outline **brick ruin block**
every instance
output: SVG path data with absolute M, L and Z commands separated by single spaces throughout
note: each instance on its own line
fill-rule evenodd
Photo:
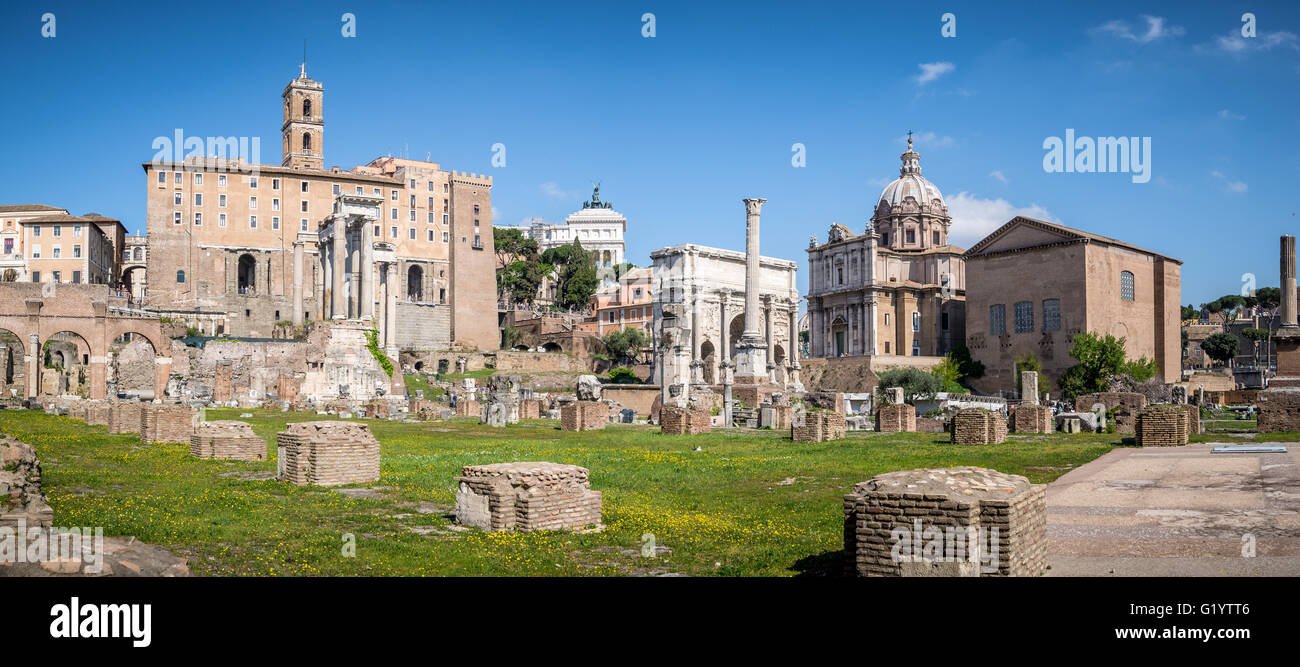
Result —
M 524 399 L 520 401 L 519 413 L 520 419 L 537 419 L 542 417 L 542 401 L 537 399 Z
M 784 403 L 767 402 L 759 405 L 759 427 L 771 427 L 774 430 L 783 430 L 793 427 L 795 411 L 794 406 Z
M 198 426 L 199 413 L 187 405 L 178 403 L 142 403 L 140 414 L 140 438 L 145 443 L 166 442 L 187 443 Z
M 981 444 L 996 444 L 1005 442 L 1007 435 L 1007 426 L 1006 421 L 999 413 L 979 408 L 969 408 L 959 411 L 952 419 L 952 442 L 958 444 L 976 445 Z
M 86 408 L 85 401 L 78 401 L 69 404 L 67 408 L 67 417 L 74 419 L 80 419 L 84 421 L 86 417 Z
M 365 408 L 367 417 L 376 418 L 387 418 L 390 414 L 389 405 L 387 401 L 371 400 Z
M 328 486 L 379 481 L 380 475 L 380 445 L 365 423 L 346 421 L 291 422 L 277 435 L 278 479 L 298 485 Z
M 11 437 L 0 437 L 0 527 L 18 528 L 20 520 L 29 528 L 52 526 L 53 511 L 41 489 L 41 467 L 34 448 Z
M 1188 435 L 1201 434 L 1201 418 L 1199 406 L 1183 403 L 1178 406 L 1187 414 L 1187 427 Z
M 1032 484 L 1024 477 L 976 467 L 958 467 L 942 469 L 920 469 L 886 473 L 859 484 L 843 499 L 845 571 L 852 576 L 1038 576 L 1046 566 L 1046 485 Z
M 291 404 L 298 403 L 300 393 L 302 379 L 289 375 L 281 374 L 277 381 L 277 395 L 279 400 Z
M 833 410 L 823 409 L 814 409 L 796 416 L 791 427 L 791 436 L 794 441 L 801 442 L 822 442 L 845 438 L 847 430 L 845 416 Z
M 217 362 L 214 370 L 213 387 L 213 402 L 218 403 L 226 403 L 233 399 L 233 362 L 229 360 L 222 360 Z
M 461 476 L 457 478 L 456 515 L 459 522 L 488 531 L 515 531 L 570 530 L 601 523 L 602 493 L 591 489 L 587 469 L 578 466 L 541 462 L 514 462 L 463 467 Z
M 1270 389 L 1260 392 L 1257 396 L 1257 401 L 1259 412 L 1257 428 L 1259 432 L 1300 431 L 1300 387 L 1280 387 Z
M 1054 429 L 1054 419 L 1051 408 L 1043 405 L 1022 403 L 1015 408 L 1012 417 L 1012 430 L 1018 433 L 1051 433 Z
M 108 401 L 102 400 L 89 400 L 81 402 L 84 406 L 84 420 L 87 425 L 96 425 L 107 426 L 110 424 L 111 412 L 111 405 Z
M 111 404 L 109 419 L 109 432 L 117 434 L 139 434 L 142 422 L 141 415 L 142 403 L 138 401 L 115 401 Z
M 877 410 L 875 424 L 876 432 L 916 432 L 916 411 L 914 406 L 905 403 L 895 404 L 883 405 Z
M 196 433 L 192 435 L 190 453 L 197 458 L 214 459 L 267 460 L 269 448 L 267 443 L 255 434 L 249 424 L 238 421 L 219 420 L 201 423 Z
M 1137 445 L 1144 447 L 1179 446 L 1188 444 L 1188 414 L 1178 405 L 1153 405 L 1142 410 L 1137 414 L 1135 430 Z
M 561 429 L 568 431 L 583 431 L 604 429 L 608 422 L 608 407 L 603 403 L 596 401 L 580 401 L 569 402 L 561 407 Z
M 480 404 L 476 401 L 472 399 L 467 399 L 461 398 L 457 400 L 455 411 L 456 416 L 472 416 L 476 417 L 480 416 L 481 410 Z
M 711 417 L 708 412 L 670 405 L 661 407 L 660 417 L 661 432 L 666 434 L 685 435 L 691 435 L 711 432 Z

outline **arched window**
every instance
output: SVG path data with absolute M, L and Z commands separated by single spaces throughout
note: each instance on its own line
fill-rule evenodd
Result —
M 308 133 L 303 133 L 302 138 L 302 148 L 303 152 L 310 152 L 312 148 L 311 143 L 311 135 Z
M 185 283 L 186 279 L 185 272 L 184 270 L 178 270 L 176 274 L 176 281 L 178 284 Z
M 133 259 L 138 261 L 142 259 L 142 248 L 137 247 L 133 249 Z
M 311 99 L 305 99 L 303 102 L 303 117 L 312 117 L 312 104 Z
M 1121 285 L 1120 286 L 1122 300 L 1129 301 L 1134 301 L 1135 297 L 1134 274 L 1128 271 L 1122 271 L 1120 278 Z

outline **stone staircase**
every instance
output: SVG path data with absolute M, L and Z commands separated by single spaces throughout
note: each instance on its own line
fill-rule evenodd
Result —
M 759 416 L 759 412 L 757 408 L 744 405 L 739 402 L 734 402 L 732 408 L 732 423 L 736 426 L 746 426 L 752 428 L 757 428 Z

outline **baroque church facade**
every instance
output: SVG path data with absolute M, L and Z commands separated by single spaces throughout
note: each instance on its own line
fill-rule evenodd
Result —
M 883 188 L 864 233 L 856 234 L 846 226 L 833 222 L 825 244 L 812 237 L 807 250 L 810 270 L 807 309 L 810 357 L 889 356 L 942 356 L 965 339 L 965 284 L 964 249 L 949 244 L 948 238 L 952 220 L 940 189 L 921 175 L 920 158 L 909 137 L 899 176 Z

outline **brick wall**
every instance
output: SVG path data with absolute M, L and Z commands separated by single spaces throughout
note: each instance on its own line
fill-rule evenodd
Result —
M 320 421 L 288 424 L 277 436 L 279 479 L 295 484 L 327 486 L 378 481 L 380 477 L 380 446 L 365 423 L 342 421 Z
M 604 429 L 608 422 L 608 408 L 604 403 L 593 401 L 575 401 L 561 406 L 561 429 L 569 431 L 583 431 Z
M 237 421 L 218 420 L 202 423 L 191 438 L 190 454 L 198 458 L 213 459 L 266 460 L 269 449 L 267 443 L 255 434 L 249 424 Z
M 451 339 L 451 306 L 446 304 L 416 303 L 399 300 L 397 304 L 397 342 L 400 349 L 446 349 L 450 347 Z
M 524 399 L 519 402 L 519 417 L 522 419 L 537 419 L 542 417 L 542 401 L 537 399 Z
M 952 426 L 952 443 L 973 445 L 980 444 L 995 444 L 1005 442 L 1007 434 L 1007 427 L 1006 420 L 998 413 L 978 408 L 968 408 L 960 411 L 953 417 Z
M 702 411 L 674 406 L 665 406 L 661 409 L 660 416 L 661 432 L 666 434 L 691 435 L 702 433 L 707 433 L 711 431 L 711 421 L 709 413 Z
M 1047 406 L 1023 404 L 1017 405 L 1012 415 L 1012 429 L 1019 433 L 1049 433 L 1053 432 L 1054 421 L 1051 409 Z
M 187 443 L 198 426 L 198 413 L 188 405 L 173 403 L 142 403 L 141 411 L 140 432 L 141 440 L 146 443 L 161 442 Z
M 916 412 L 914 406 L 907 404 L 882 405 L 877 411 L 875 422 L 876 432 L 916 432 Z
M 122 434 L 132 433 L 139 435 L 141 426 L 141 408 L 143 404 L 137 401 L 114 401 L 111 407 L 108 427 L 111 433 Z
M 111 408 L 110 402 L 105 400 L 88 400 L 83 402 L 85 414 L 84 418 L 86 425 L 95 425 L 108 426 L 110 422 Z
M 1258 432 L 1300 431 L 1300 388 L 1289 387 L 1271 389 L 1260 392 L 1257 399 L 1259 408 L 1258 427 Z
M 1179 406 L 1186 412 L 1188 423 L 1188 436 L 1201 433 L 1201 427 L 1200 410 L 1199 406 L 1188 404 L 1183 404 Z
M 481 413 L 481 409 L 480 404 L 476 401 L 471 399 L 459 398 L 456 405 L 455 412 L 456 416 L 470 416 L 479 417 Z
M 1188 444 L 1188 431 L 1187 414 L 1180 406 L 1170 405 L 1154 405 L 1144 409 L 1136 416 L 1135 432 L 1137 444 L 1143 447 L 1179 446 Z
M 910 470 L 883 474 L 856 485 L 843 501 L 846 572 L 856 576 L 896 576 L 945 573 L 931 564 L 912 562 L 925 552 L 909 550 L 911 545 L 930 543 L 925 529 L 943 530 L 945 550 L 951 561 L 959 561 L 955 543 L 974 529 L 985 559 L 980 565 L 953 563 L 946 573 L 968 576 L 1037 576 L 1046 566 L 1046 486 L 1032 484 L 1024 477 L 976 467 Z M 909 540 L 908 549 L 899 549 L 900 560 L 893 557 L 902 536 Z M 966 548 L 967 562 L 973 549 Z
M 832 410 L 819 409 L 806 412 L 801 419 L 796 418 L 791 428 L 791 439 L 798 442 L 822 442 L 844 438 L 846 434 L 846 426 L 845 417 L 841 414 Z
M 461 476 L 457 478 L 456 514 L 458 521 L 489 531 L 517 530 L 522 532 L 574 529 L 601 524 L 602 494 L 590 488 L 587 469 L 578 466 L 539 462 L 518 462 L 463 467 Z

